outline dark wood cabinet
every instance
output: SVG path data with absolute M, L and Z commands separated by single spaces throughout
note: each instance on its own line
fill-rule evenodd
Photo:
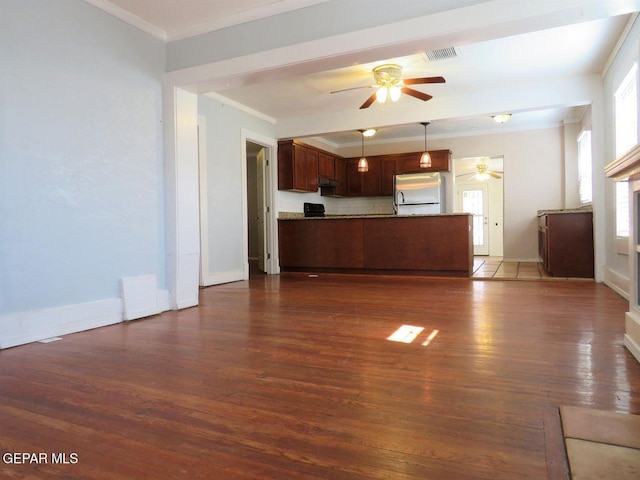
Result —
M 473 255 L 471 215 L 440 215 L 434 216 L 332 218 L 279 220 L 279 262 L 282 271 L 403 274 L 408 275 L 440 275 L 469 277 L 472 273 Z
M 431 155 L 432 166 L 428 168 L 421 168 L 419 164 L 423 152 L 417 152 L 398 155 L 398 167 L 399 173 L 411 173 L 434 172 L 451 172 L 451 151 L 447 150 L 435 150 L 433 151 L 429 151 L 430 157 Z
M 393 184 L 395 175 L 401 173 L 398 169 L 398 162 L 396 156 L 390 156 L 388 157 L 383 157 L 381 160 L 381 195 L 387 195 L 392 196 L 394 192 Z
M 594 260 L 593 221 L 591 212 L 560 212 L 543 214 L 538 217 L 538 245 L 540 258 L 544 268 L 547 272 L 555 277 L 594 278 Z
M 359 172 L 357 169 L 359 158 L 352 158 L 346 159 L 346 195 L 355 197 L 362 196 L 378 196 L 382 195 L 381 185 L 382 173 L 382 161 L 377 157 L 368 158 L 369 168 L 367 172 Z
M 419 162 L 422 152 L 368 156 L 369 172 L 357 172 L 357 165 L 359 158 L 343 158 L 317 148 L 309 146 L 294 140 L 278 141 L 278 189 L 302 192 L 318 192 L 318 176 L 333 183 L 321 187 L 321 195 L 326 196 L 344 196 L 348 197 L 373 196 L 393 196 L 393 175 L 405 173 L 438 172 L 451 170 L 451 152 L 447 150 L 439 150 L 429 151 L 432 159 L 432 167 L 425 169 L 419 168 Z
M 333 189 L 333 193 L 337 196 L 345 196 L 347 187 L 346 182 L 347 182 L 346 163 L 345 159 L 341 158 L 335 158 L 335 180 L 337 185 Z
M 318 151 L 318 175 L 325 178 L 329 180 L 335 180 L 335 157 L 325 152 Z
M 306 192 L 316 192 L 318 189 L 318 151 L 292 141 L 278 142 L 278 189 Z

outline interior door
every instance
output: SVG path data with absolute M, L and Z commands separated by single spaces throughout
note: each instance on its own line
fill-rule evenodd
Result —
M 265 224 L 265 218 L 266 214 L 265 207 L 265 193 L 264 189 L 265 181 L 265 167 L 266 163 L 265 158 L 265 149 L 263 148 L 257 153 L 257 170 L 256 174 L 257 192 L 257 225 L 258 247 L 258 267 L 261 272 L 266 272 L 266 259 L 267 257 L 265 235 L 266 237 Z
M 477 185 L 458 185 L 458 203 L 463 213 L 471 213 L 473 216 L 473 235 L 474 255 L 489 255 L 488 213 L 488 188 L 486 184 L 481 184 Z

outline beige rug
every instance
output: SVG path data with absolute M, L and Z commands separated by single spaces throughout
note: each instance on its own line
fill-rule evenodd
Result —
M 640 480 L 640 416 L 595 410 L 577 407 L 563 406 L 560 410 L 564 437 L 572 480 Z

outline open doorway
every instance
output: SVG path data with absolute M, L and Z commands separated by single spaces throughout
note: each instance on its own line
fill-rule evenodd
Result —
M 504 178 L 503 157 L 475 157 L 458 159 L 454 159 L 454 179 L 455 185 L 454 212 L 461 213 L 471 213 L 473 217 L 473 233 L 474 255 L 480 256 L 503 257 L 503 247 L 504 189 L 503 184 Z
M 277 243 L 277 220 L 274 215 L 275 209 L 275 187 L 277 183 L 277 171 L 275 160 L 277 149 L 277 141 L 257 133 L 242 129 L 242 147 L 244 159 L 243 166 L 243 192 L 244 241 L 245 249 L 244 262 L 244 278 L 248 279 L 252 275 L 279 274 Z
M 199 136 L 200 239 L 200 286 L 204 287 L 225 283 L 247 280 L 250 274 L 249 255 L 249 219 L 257 217 L 255 210 L 250 216 L 248 210 L 249 191 L 256 198 L 264 199 L 263 208 L 264 234 L 258 237 L 264 242 L 264 272 L 270 274 L 280 273 L 277 258 L 277 221 L 272 214 L 275 197 L 273 185 L 277 185 L 277 168 L 269 165 L 271 159 L 275 157 L 277 150 L 277 140 L 242 128 L 240 142 L 237 146 L 241 156 L 232 164 L 211 148 L 207 153 L 207 134 Z M 263 159 L 262 180 L 258 181 L 257 167 L 250 187 L 249 182 L 247 156 L 253 159 L 252 166 L 259 158 Z M 207 118 L 203 115 L 199 115 L 199 132 L 207 132 L 206 122 Z M 239 167 L 238 176 L 232 169 Z M 225 168 L 220 167 L 223 161 L 227 162 Z M 247 146 L 250 152 L 259 152 L 247 155 Z M 262 190 L 258 195 L 258 184 Z
M 262 275 L 267 273 L 266 261 L 269 255 L 266 236 L 266 221 L 265 182 L 266 158 L 268 153 L 262 145 L 246 140 L 246 147 L 247 204 L 247 229 L 248 235 L 247 242 L 249 269 L 249 276 Z

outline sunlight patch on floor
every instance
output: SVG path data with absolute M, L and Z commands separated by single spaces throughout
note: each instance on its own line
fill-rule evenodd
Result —
M 425 330 L 424 327 L 420 327 L 408 325 L 403 325 L 394 332 L 386 339 L 391 341 L 410 344 L 414 342 L 419 335 Z M 428 346 L 431 341 L 436 337 L 440 330 L 433 330 L 422 344 L 422 346 Z

